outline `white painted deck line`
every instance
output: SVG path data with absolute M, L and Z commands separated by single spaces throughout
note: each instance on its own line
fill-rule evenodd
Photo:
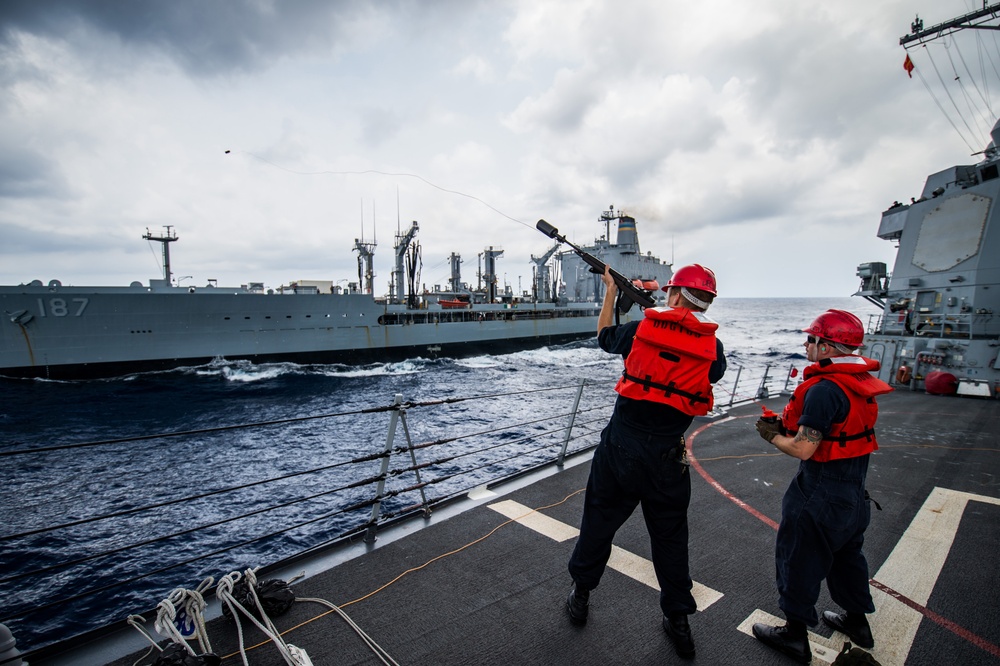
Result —
M 579 530 L 511 500 L 504 500 L 487 506 L 499 513 L 541 534 L 558 542 L 562 542 L 578 536 Z M 651 561 L 613 545 L 608 564 L 609 567 L 656 590 L 660 590 Z M 698 611 L 703 611 L 725 595 L 695 581 L 692 590 Z
M 875 575 L 874 579 L 922 606 L 926 606 L 952 546 L 962 517 L 969 500 L 1000 505 L 1000 499 L 935 487 L 883 565 Z M 872 592 L 877 611 L 869 618 L 877 645 L 872 653 L 883 666 L 900 666 L 905 663 L 921 621 L 924 617 L 921 613 L 873 587 Z
M 808 637 L 813 658 L 813 663 L 818 663 L 832 664 L 843 647 L 843 642 L 848 639 L 838 640 L 842 635 L 836 633 L 829 639 L 825 638 L 812 632 L 808 632 Z M 777 617 L 757 608 L 738 627 L 739 631 L 757 640 L 753 635 L 752 630 L 753 623 L 761 623 L 776 626 L 784 626 L 785 619 Z M 794 663 L 789 659 L 788 664 Z
M 533 530 L 558 542 L 562 542 L 577 537 L 579 533 L 578 529 L 561 522 L 512 500 L 505 500 L 500 502 L 487 505 L 493 510 Z
M 969 501 L 977 501 L 1000 505 L 1000 499 L 940 488 L 934 488 L 874 579 L 923 607 L 927 603 L 953 544 L 962 516 Z M 904 666 L 917 631 L 924 617 L 921 613 L 873 586 L 872 593 L 877 612 L 868 617 L 876 643 L 871 653 L 884 666 Z M 847 640 L 847 636 L 835 631 L 830 640 L 809 632 L 814 658 L 830 664 Z M 751 626 L 756 622 L 781 626 L 786 622 L 757 609 L 737 629 L 752 636 Z

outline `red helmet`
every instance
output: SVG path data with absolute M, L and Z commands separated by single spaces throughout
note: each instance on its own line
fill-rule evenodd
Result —
M 637 278 L 632 281 L 633 285 L 640 289 L 647 291 L 658 291 L 660 288 L 658 281 L 654 280 L 643 280 Z
M 860 319 L 853 314 L 844 310 L 830 309 L 817 317 L 803 332 L 810 333 L 826 340 L 846 345 L 850 347 L 858 347 L 862 346 L 864 334 L 864 328 Z
M 670 280 L 663 290 L 666 291 L 671 287 L 686 287 L 698 289 L 705 291 L 717 297 L 717 286 L 715 274 L 712 270 L 697 264 L 692 264 L 680 268 L 674 272 Z

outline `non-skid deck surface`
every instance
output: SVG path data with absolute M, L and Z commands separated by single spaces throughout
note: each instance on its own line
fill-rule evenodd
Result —
M 563 606 L 571 583 L 565 566 L 576 540 L 589 463 L 577 465 L 375 549 L 294 585 L 297 598 L 320 597 L 337 604 L 401 665 L 473 664 L 681 664 L 662 628 L 645 529 L 639 509 L 617 536 L 612 566 L 591 598 L 590 620 L 585 628 L 570 626 Z M 878 431 L 882 449 L 873 456 L 867 488 L 883 510 L 874 510 L 866 544 L 877 610 L 871 619 L 877 643 L 874 653 L 883 665 L 1000 664 L 1000 443 L 1000 402 L 896 393 L 882 398 Z M 798 464 L 758 438 L 753 427 L 759 406 L 735 409 L 727 420 L 695 424 L 687 435 L 693 452 L 690 522 L 691 570 L 701 611 L 690 618 L 700 664 L 793 664 L 748 634 L 751 623 L 780 617 L 774 583 L 773 546 L 782 495 Z M 288 642 L 305 649 L 316 666 L 381 663 L 344 620 L 317 604 L 300 602 L 276 621 Z M 822 625 L 813 628 L 814 664 L 831 663 L 845 638 Z M 221 617 L 208 625 L 218 655 L 233 655 L 237 649 L 233 624 Z M 249 650 L 249 663 L 264 666 L 285 664 L 272 644 Z M 824 589 L 817 609 L 835 609 Z M 134 663 L 141 653 L 113 662 L 115 666 Z M 260 634 L 249 628 L 246 643 L 257 643 Z M 238 653 L 222 663 L 241 664 Z M 782 400 L 769 400 L 768 407 L 780 409 Z

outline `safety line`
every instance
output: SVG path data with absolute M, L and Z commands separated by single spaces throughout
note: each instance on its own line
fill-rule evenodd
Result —
M 418 407 L 436 406 L 477 400 L 575 388 L 576 384 L 532 389 L 503 393 L 486 394 L 418 402 L 409 402 L 398 405 L 392 404 L 345 412 L 316 414 L 264 421 L 189 430 L 150 434 L 111 439 L 51 446 L 14 449 L 0 452 L 0 457 L 5 457 L 108 445 L 205 434 L 210 434 L 245 429 L 289 424 L 314 420 L 378 413 Z
M 897 591 L 871 578 L 869 584 L 916 611 L 936 624 L 989 653 L 1000 657 L 1000 647 L 966 629 Z M 710 475 L 703 468 L 694 456 L 693 449 L 694 441 L 698 435 L 716 423 L 707 423 L 693 432 L 687 437 L 688 457 L 692 467 L 694 467 L 706 482 L 724 496 L 774 529 L 778 529 L 778 523 L 755 509 L 732 494 Z M 754 415 L 729 418 L 753 418 Z

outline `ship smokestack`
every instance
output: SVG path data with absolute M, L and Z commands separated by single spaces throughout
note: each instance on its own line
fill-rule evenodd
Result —
M 618 219 L 617 242 L 618 246 L 630 246 L 634 247 L 635 252 L 639 252 L 639 247 L 635 218 L 625 215 L 619 215 Z

